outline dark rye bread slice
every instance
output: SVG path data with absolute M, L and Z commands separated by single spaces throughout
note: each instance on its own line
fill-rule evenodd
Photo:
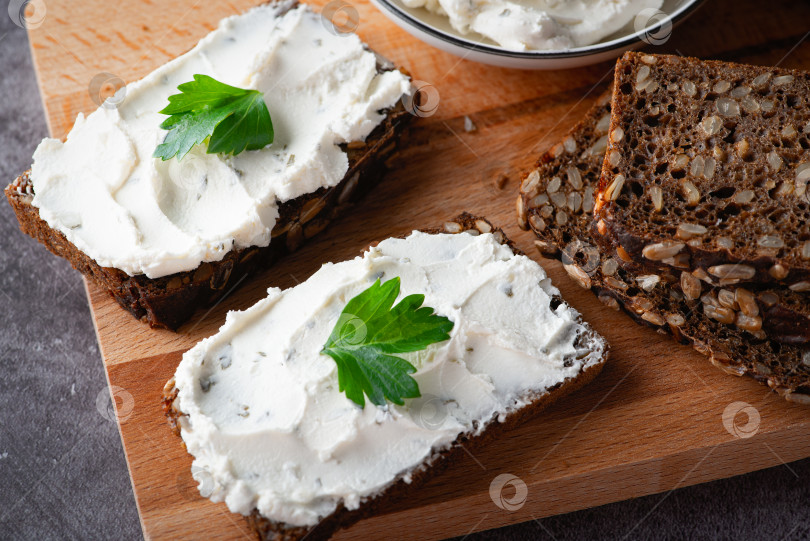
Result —
M 560 144 L 554 147 L 540 159 L 536 169 L 524 177 L 517 205 L 519 226 L 533 229 L 538 239 L 535 243 L 543 257 L 561 259 L 570 277 L 581 286 L 594 292 L 603 303 L 616 310 L 623 309 L 638 322 L 673 336 L 678 342 L 691 345 L 727 373 L 739 376 L 746 374 L 768 385 L 789 400 L 810 405 L 810 349 L 772 339 L 774 335 L 784 338 L 791 335 L 790 325 L 807 313 L 807 306 L 794 307 L 780 298 L 781 305 L 774 302 L 772 290 L 750 294 L 748 290 L 711 288 L 696 280 L 699 293 L 692 292 L 687 298 L 681 290 L 677 271 L 641 272 L 637 266 L 623 262 L 614 249 L 601 250 L 591 235 L 593 218 L 589 212 L 566 210 L 567 218 L 563 220 L 544 220 L 543 215 L 548 186 L 555 177 L 578 175 L 569 168 L 576 167 L 580 179 L 556 185 L 551 193 L 564 190 L 566 202 L 572 193 L 583 194 L 598 183 L 602 158 L 586 149 L 604 150 L 601 140 L 606 132 L 610 105 L 603 97 Z M 698 297 L 704 297 L 708 305 L 732 310 L 736 316 L 725 324 L 707 315 L 704 303 Z M 744 316 L 755 312 L 766 322 L 767 338 L 759 329 L 745 330 L 755 316 L 749 316 L 734 324 L 738 312 Z M 798 293 L 782 290 L 788 298 L 803 300 Z M 779 321 L 780 325 L 768 325 L 772 321 Z M 730 308 L 723 305 L 721 300 L 730 304 Z
M 782 283 L 797 291 L 810 291 L 810 195 L 807 190 L 810 168 L 810 72 L 661 55 L 626 53 L 616 64 L 610 133 L 596 208 L 601 232 L 623 247 L 632 259 L 652 267 L 668 265 L 703 271 L 727 284 L 743 282 Z
M 561 250 L 582 248 L 576 241 L 589 237 L 587 231 L 591 229 L 594 193 L 598 186 L 607 139 L 610 117 L 609 94 L 605 94 L 564 140 L 540 158 L 537 169 L 525 177 L 517 203 L 520 226 L 533 229 L 538 238 L 538 247 L 549 257 L 559 256 Z M 767 337 L 787 343 L 805 343 L 810 341 L 810 308 L 805 295 L 782 287 L 744 289 L 740 286 L 729 286 L 725 289 L 715 288 L 719 282 L 700 272 L 692 273 L 667 267 L 647 269 L 637 264 L 607 239 L 591 231 L 600 255 L 605 257 L 605 268 L 611 270 L 620 265 L 626 268 L 648 287 L 660 281 L 685 292 L 689 300 L 704 299 L 709 306 L 701 308 L 720 322 L 734 324 L 760 338 Z M 573 278 L 583 280 L 576 267 L 566 266 Z M 703 297 L 711 289 L 717 289 L 713 296 Z
M 315 541 L 329 539 L 337 530 L 349 527 L 358 521 L 389 509 L 396 502 L 408 497 L 418 497 L 418 489 L 430 479 L 442 472 L 447 466 L 490 441 L 503 436 L 516 426 L 524 422 L 558 400 L 576 391 L 594 379 L 602 369 L 608 357 L 608 344 L 586 324 L 587 332 L 580 335 L 578 344 L 589 351 L 589 355 L 598 356 L 599 361 L 585 369 L 575 378 L 570 378 L 543 393 L 532 396 L 529 404 L 508 414 L 503 422 L 493 422 L 478 436 L 461 436 L 448 448 L 435 452 L 414 471 L 407 482 L 401 476 L 381 493 L 363 501 L 358 509 L 351 511 L 341 505 L 335 512 L 324 518 L 314 527 L 293 527 L 266 519 L 255 510 L 245 518 L 260 540 L 272 541 Z M 516 254 L 523 254 L 501 231 L 484 218 L 463 213 L 454 220 L 444 223 L 441 227 L 421 230 L 430 233 L 478 234 L 491 232 L 499 242 L 508 246 Z M 173 378 L 165 385 L 162 402 L 163 408 L 173 432 L 180 437 L 179 418 L 184 415 L 175 402 L 177 392 Z M 561 298 L 556 298 L 556 307 L 565 302 Z
M 394 155 L 402 131 L 412 117 L 399 102 L 365 140 L 341 145 L 348 154 L 349 168 L 341 183 L 331 188 L 323 188 L 279 205 L 279 218 L 272 232 L 272 239 L 268 247 L 253 247 L 229 251 L 221 261 L 203 263 L 194 270 L 177 273 L 154 279 L 141 275 L 131 276 L 116 268 L 102 267 L 67 240 L 62 233 L 50 227 L 39 215 L 39 210 L 31 205 L 34 194 L 28 171 L 19 176 L 4 191 L 15 212 L 22 231 L 42 243 L 53 253 L 66 259 L 80 272 L 108 291 L 117 302 L 135 317 L 153 327 L 176 329 L 199 308 L 215 302 L 248 275 L 271 265 L 282 255 L 296 250 L 305 241 L 326 228 L 329 222 L 381 180 L 388 160 Z M 390 69 L 379 64 L 379 70 Z

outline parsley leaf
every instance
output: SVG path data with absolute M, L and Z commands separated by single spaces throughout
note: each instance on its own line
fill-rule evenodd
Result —
M 202 143 L 209 137 L 207 153 L 223 153 L 237 155 L 246 149 L 255 150 L 263 148 L 273 142 L 274 132 L 270 116 L 261 92 L 229 86 L 205 75 L 194 74 L 194 80 L 177 86 L 181 93 L 169 96 L 169 105 L 159 112 L 171 116 L 160 125 L 162 129 L 169 130 L 164 140 L 155 150 L 153 157 L 167 160 L 177 155 L 181 160 L 194 145 Z
M 402 406 L 404 398 L 421 397 L 417 382 L 409 375 L 417 370 L 413 365 L 400 357 L 390 354 L 419 351 L 431 344 L 447 340 L 454 325 L 448 318 L 434 314 L 433 308 L 421 306 L 424 301 L 424 295 L 416 294 L 405 297 L 394 307 L 393 304 L 400 292 L 400 278 L 396 277 L 381 284 L 379 279 L 373 285 L 350 300 L 344 309 L 322 351 L 334 359 L 338 368 L 339 390 L 363 408 L 365 404 L 364 392 L 375 405 L 382 406 L 387 399 Z

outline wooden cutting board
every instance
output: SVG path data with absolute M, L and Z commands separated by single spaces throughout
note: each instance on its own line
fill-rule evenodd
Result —
M 135 320 L 92 283 L 86 286 L 109 380 L 118 411 L 120 429 L 145 534 L 152 539 L 238 538 L 248 534 L 243 519 L 198 496 L 190 474 L 191 460 L 167 426 L 160 408 L 161 390 L 186 349 L 217 330 L 229 309 L 242 309 L 262 298 L 268 285 L 287 287 L 304 280 L 325 261 L 338 261 L 355 256 L 372 241 L 440 223 L 466 209 L 500 223 L 523 250 L 535 257 L 531 234 L 517 230 L 513 211 L 518 177 L 583 114 L 611 76 L 610 62 L 571 71 L 525 72 L 474 64 L 431 48 L 398 29 L 365 1 L 353 0 L 360 17 L 358 32 L 372 47 L 439 90 L 440 102 L 436 115 L 416 121 L 392 172 L 361 204 L 294 255 L 267 272 L 251 277 L 215 308 L 198 314 L 177 333 L 153 330 Z M 784 401 L 751 379 L 726 376 L 698 354 L 634 323 L 626 316 L 603 307 L 596 298 L 570 281 L 557 263 L 541 261 L 565 296 L 612 345 L 611 361 L 594 383 L 479 451 L 454 464 L 410 499 L 337 535 L 339 539 L 446 538 L 745 473 L 810 456 L 810 410 Z M 223 17 L 243 10 L 261 0 L 197 2 L 138 0 L 127 2 L 49 0 L 43 24 L 30 30 L 31 45 L 51 133 L 63 138 L 78 112 L 96 108 L 89 89 L 96 75 L 131 82 L 189 48 Z M 703 7 L 657 51 L 810 69 L 810 42 L 805 41 L 810 4 L 788 0 L 714 0 Z M 513 474 L 527 484 L 528 494 L 522 507 L 512 512 L 499 508 L 489 494 L 491 481 L 501 473 Z M 754 437 L 736 437 L 723 426 L 724 411 L 736 402 L 748 403 L 760 416 Z M 504 175 L 509 181 L 500 190 L 494 181 Z M 745 430 L 746 414 L 739 414 L 735 422 Z M 515 489 L 506 488 L 502 497 L 513 498 Z M 467 116 L 476 129 L 464 129 Z

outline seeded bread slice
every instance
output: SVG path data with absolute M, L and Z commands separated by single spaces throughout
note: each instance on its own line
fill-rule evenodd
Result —
M 266 519 L 255 510 L 245 518 L 260 540 L 293 541 L 305 539 L 311 541 L 328 539 L 338 530 L 349 526 L 362 519 L 388 509 L 395 502 L 406 497 L 418 497 L 418 489 L 428 480 L 438 474 L 449 464 L 487 442 L 500 436 L 539 412 L 557 400 L 577 390 L 591 381 L 601 370 L 608 357 L 608 343 L 580 320 L 587 330 L 578 336 L 578 344 L 589 360 L 585 369 L 575 378 L 569 378 L 548 391 L 525 398 L 528 404 L 509 413 L 502 422 L 492 422 L 477 436 L 461 436 L 448 448 L 436 451 L 415 470 L 401 475 L 381 493 L 363 501 L 358 509 L 350 511 L 341 505 L 335 512 L 324 518 L 314 527 L 294 527 Z M 498 241 L 510 247 L 515 254 L 522 254 L 502 232 L 484 218 L 465 213 L 453 220 L 445 223 L 439 228 L 422 230 L 429 233 L 479 234 L 492 233 Z M 176 401 L 177 393 L 173 378 L 165 385 L 163 397 L 163 409 L 175 434 L 180 435 L 179 419 L 184 415 L 178 408 Z M 552 307 L 565 303 L 558 297 Z
M 640 323 L 670 334 L 679 342 L 691 345 L 727 373 L 740 376 L 746 374 L 768 385 L 789 400 L 810 405 L 810 349 L 781 342 L 773 337 L 788 339 L 796 334 L 806 335 L 807 307 L 802 295 L 786 289 L 779 290 L 751 291 L 740 287 L 725 289 L 708 286 L 696 279 L 686 287 L 687 295 L 682 292 L 679 271 L 665 268 L 652 274 L 620 258 L 614 247 L 601 248 L 591 235 L 593 217 L 589 210 L 590 197 L 599 180 L 609 120 L 610 103 L 604 95 L 563 141 L 540 158 L 537 168 L 524 177 L 517 203 L 518 224 L 525 229 L 531 228 L 539 239 L 534 242 L 543 257 L 561 259 L 570 277 L 581 286 L 592 290 L 604 304 L 616 310 L 623 309 Z M 734 315 L 729 319 L 708 316 L 726 314 L 725 309 Z M 760 316 L 763 321 L 764 334 L 756 323 Z M 560 209 L 566 214 L 564 219 L 555 219 Z M 802 321 L 798 333 L 792 326 Z M 551 199 L 558 192 L 557 204 Z M 580 201 L 585 208 L 577 208 Z
M 810 73 L 794 70 L 752 66 L 674 56 L 627 53 L 616 64 L 610 133 L 596 208 L 599 231 L 621 246 L 633 260 L 654 267 L 674 265 L 694 271 L 700 269 L 726 284 L 745 282 L 782 283 L 797 291 L 810 291 L 810 195 L 807 191 L 810 164 Z
M 272 240 L 266 248 L 254 247 L 230 251 L 221 261 L 203 263 L 193 270 L 151 279 L 141 275 L 131 276 L 116 268 L 102 267 L 75 246 L 59 231 L 51 228 L 39 215 L 39 210 L 31 205 L 34 194 L 29 171 L 22 174 L 5 189 L 6 196 L 14 210 L 22 231 L 42 243 L 53 253 L 66 259 L 80 272 L 108 291 L 117 302 L 134 316 L 152 327 L 176 329 L 199 308 L 214 302 L 242 281 L 245 276 L 268 267 L 284 254 L 298 249 L 302 243 L 327 227 L 330 221 L 363 195 L 382 178 L 386 163 L 396 150 L 401 133 L 412 117 L 401 104 L 386 112 L 386 117 L 364 141 L 353 142 L 342 146 L 348 155 L 349 169 L 340 183 L 332 188 L 323 188 L 279 205 L 279 217 L 272 231 Z M 378 64 L 379 71 L 394 69 L 388 65 Z
M 610 119 L 609 93 L 599 99 L 597 104 L 564 140 L 542 157 L 537 169 L 529 174 L 523 181 L 517 203 L 520 226 L 533 229 L 538 237 L 538 245 L 548 256 L 565 255 L 567 261 L 574 258 L 558 252 L 580 249 L 581 231 L 591 229 L 594 194 L 599 182 Z M 755 288 L 731 286 L 711 292 L 720 281 L 699 271 L 691 272 L 666 266 L 650 269 L 637 264 L 619 247 L 613 245 L 610 239 L 591 231 L 597 250 L 593 249 L 594 257 L 604 257 L 605 270 L 613 270 L 619 265 L 624 267 L 648 289 L 659 283 L 680 289 L 688 300 L 705 300 L 703 311 L 720 322 L 733 324 L 761 339 L 768 337 L 782 342 L 799 344 L 810 342 L 810 306 L 805 295 L 783 287 Z M 566 267 L 573 277 L 583 279 L 575 267 Z

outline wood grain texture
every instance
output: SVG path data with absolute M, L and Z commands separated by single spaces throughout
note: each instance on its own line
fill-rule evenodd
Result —
M 612 70 L 610 62 L 571 71 L 527 72 L 482 66 L 432 49 L 392 25 L 368 3 L 357 1 L 360 34 L 372 47 L 438 89 L 441 101 L 436 115 L 417 120 L 401 153 L 385 181 L 348 215 L 275 267 L 248 279 L 218 305 L 200 313 L 177 333 L 153 330 L 135 320 L 93 284 L 86 285 L 107 372 L 119 412 L 120 428 L 145 534 L 151 539 L 233 539 L 250 535 L 242 518 L 199 497 L 190 475 L 190 458 L 169 429 L 160 410 L 160 393 L 186 348 L 217 331 L 228 309 L 243 309 L 262 297 L 268 286 L 288 287 L 307 278 L 324 262 L 352 258 L 375 240 L 439 223 L 465 209 L 486 216 L 504 228 L 521 249 L 536 258 L 531 235 L 516 228 L 513 207 L 519 175 L 572 125 L 605 86 Z M 338 535 L 339 539 L 445 538 L 735 475 L 810 456 L 810 416 L 807 409 L 784 401 L 751 380 L 733 378 L 715 369 L 702 356 L 602 306 L 590 293 L 573 284 L 556 262 L 541 261 L 565 297 L 612 344 L 611 361 L 594 383 L 464 460 L 455 463 L 411 499 Z M 51 1 L 43 25 L 30 31 L 31 45 L 51 133 L 63 138 L 78 112 L 96 108 L 87 88 L 95 75 L 106 72 L 131 82 L 193 45 L 223 18 L 261 1 L 195 2 L 140 0 L 124 3 Z M 810 4 L 789 1 L 714 0 L 699 11 L 656 51 L 810 69 L 810 44 L 802 40 L 810 14 Z M 490 499 L 489 484 L 496 475 L 507 472 L 518 476 L 529 486 L 526 504 L 514 513 L 501 510 Z M 725 407 L 736 400 L 751 404 L 762 416 L 756 436 L 745 439 L 732 436 L 722 424 Z M 473 132 L 464 131 L 465 115 L 477 126 Z M 502 176 L 509 180 L 501 190 L 494 181 Z

